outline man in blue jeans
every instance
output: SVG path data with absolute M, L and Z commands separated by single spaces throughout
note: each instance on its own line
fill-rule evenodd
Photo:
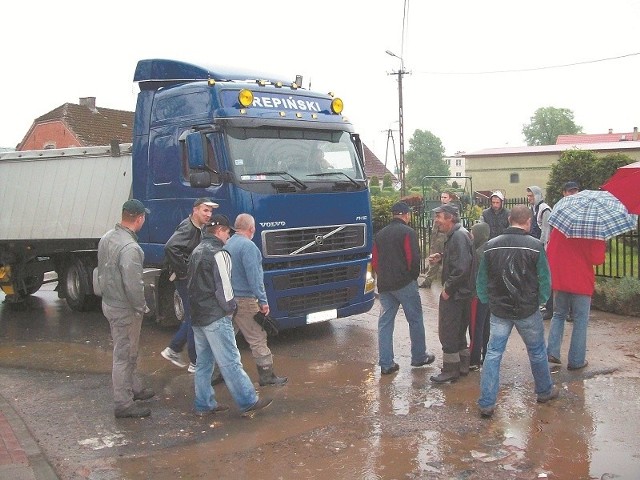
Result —
M 199 417 L 228 410 L 228 407 L 218 404 L 211 381 L 214 365 L 218 365 L 231 395 L 244 415 L 250 415 L 270 405 L 273 400 L 266 398 L 259 398 L 252 382 L 244 370 L 235 338 L 232 316 L 237 307 L 231 282 L 232 261 L 229 253 L 223 248 L 233 231 L 226 216 L 215 214 L 203 228 L 201 243 L 193 251 L 188 262 L 188 291 L 192 309 L 192 321 L 197 357 L 194 382 L 195 388 L 195 412 Z
M 178 330 L 167 347 L 161 352 L 162 356 L 180 368 L 187 367 L 180 354 L 186 344 L 189 358 L 188 373 L 194 373 L 196 363 L 196 354 L 191 323 L 191 312 L 187 289 L 187 266 L 190 254 L 200 242 L 201 236 L 201 227 L 210 220 L 213 209 L 219 206 L 208 197 L 197 198 L 193 205 L 192 214 L 180 223 L 165 245 L 165 256 L 170 275 L 183 306 L 184 318 Z
M 411 346 L 411 366 L 418 367 L 433 363 L 435 356 L 427 353 L 422 306 L 417 283 L 420 267 L 420 252 L 416 233 L 408 224 L 410 216 L 410 207 L 404 202 L 398 202 L 392 206 L 393 220 L 375 235 L 373 248 L 372 265 L 377 277 L 377 286 L 381 308 L 378 325 L 379 363 L 383 375 L 394 373 L 399 370 L 399 365 L 394 361 L 393 334 L 396 314 L 401 304 L 409 326 Z
M 503 234 L 487 242 L 479 268 L 476 285 L 479 300 L 490 305 L 490 335 L 487 352 L 483 365 L 480 385 L 481 393 L 478 403 L 481 417 L 488 418 L 493 415 L 499 389 L 499 374 L 501 361 L 510 333 L 515 326 L 526 346 L 534 379 L 537 402 L 544 403 L 557 397 L 560 391 L 553 384 L 547 359 L 543 319 L 538 305 L 545 303 L 551 293 L 549 268 L 544 248 L 541 242 L 528 234 L 532 220 L 532 211 L 524 205 L 517 205 L 511 210 L 509 218 L 510 225 Z

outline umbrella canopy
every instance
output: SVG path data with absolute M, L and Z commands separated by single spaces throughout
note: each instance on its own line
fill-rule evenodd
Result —
M 637 216 L 629 214 L 625 206 L 617 198 L 607 191 L 584 190 L 579 193 L 562 198 L 554 207 L 549 219 L 549 224 L 556 228 L 569 238 L 580 238 L 606 240 L 625 232 L 633 230 L 637 227 Z
M 619 199 L 627 208 L 630 213 L 640 214 L 640 162 L 637 162 L 618 168 L 616 172 L 601 188 L 611 193 Z

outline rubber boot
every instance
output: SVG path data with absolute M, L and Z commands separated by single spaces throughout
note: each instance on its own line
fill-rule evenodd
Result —
M 440 384 L 445 383 L 453 382 L 457 381 L 460 376 L 460 362 L 444 362 L 440 374 L 436 376 L 431 376 L 430 379 L 432 382 Z
M 263 366 L 257 365 L 257 369 L 259 374 L 259 385 L 262 386 L 270 385 L 274 385 L 278 386 L 283 385 L 288 381 L 288 377 L 279 377 L 273 373 L 273 365 L 265 365 Z
M 467 350 L 460 351 L 460 375 L 462 376 L 466 376 L 469 374 L 470 366 L 470 353 L 468 349 L 465 349 Z

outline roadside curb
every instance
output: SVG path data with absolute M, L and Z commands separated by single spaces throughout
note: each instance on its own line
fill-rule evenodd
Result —
M 44 455 L 37 442 L 20 417 L 7 400 L 0 394 L 0 478 L 10 478 L 14 480 L 60 480 Z

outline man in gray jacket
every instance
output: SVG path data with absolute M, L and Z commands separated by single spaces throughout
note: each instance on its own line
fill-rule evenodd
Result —
M 144 388 L 136 371 L 140 332 L 144 313 L 148 311 L 144 295 L 143 270 L 144 254 L 137 241 L 137 233 L 142 227 L 145 221 L 145 214 L 149 212 L 139 200 L 131 199 L 123 204 L 121 222 L 103 236 L 98 244 L 98 285 L 102 295 L 102 310 L 110 325 L 113 344 L 113 355 L 112 378 L 116 418 L 135 417 L 145 417 L 151 413 L 149 408 L 135 403 L 136 400 L 148 400 L 156 394 L 150 388 Z

